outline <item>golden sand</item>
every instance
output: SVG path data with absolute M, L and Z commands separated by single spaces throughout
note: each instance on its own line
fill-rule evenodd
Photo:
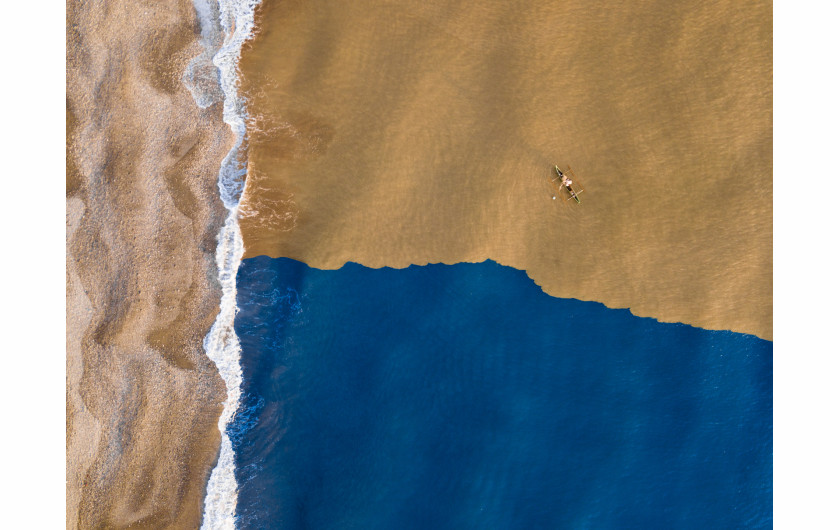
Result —
M 260 14 L 258 37 L 242 56 L 243 88 L 250 99 L 251 124 L 248 183 L 242 206 L 246 255 L 286 256 L 330 270 L 350 261 L 373 267 L 492 260 L 524 270 L 550 295 L 596 301 L 661 320 L 772 337 L 772 5 L 770 1 L 516 2 L 403 2 L 374 0 L 266 3 Z M 553 164 L 573 167 L 584 190 L 581 206 L 569 201 L 551 182 Z
M 110 2 L 67 2 L 67 438 L 67 528 L 198 528 L 207 480 L 218 455 L 220 439 L 217 423 L 225 396 L 224 384 L 201 344 L 218 310 L 220 294 L 214 257 L 216 240 L 224 212 L 216 187 L 218 168 L 232 141 L 229 129 L 222 121 L 219 103 L 201 111 L 179 79 L 189 60 L 202 50 L 197 41 L 198 25 L 191 0 L 162 3 Z

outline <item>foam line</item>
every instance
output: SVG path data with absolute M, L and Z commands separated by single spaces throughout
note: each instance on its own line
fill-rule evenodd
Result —
M 234 329 L 234 319 L 237 311 L 236 300 L 236 277 L 244 249 L 238 218 L 238 207 L 245 181 L 246 171 L 241 162 L 241 153 L 246 131 L 247 114 L 244 99 L 238 95 L 238 64 L 243 44 L 252 36 L 254 25 L 254 12 L 260 0 L 193 0 L 200 23 L 205 51 L 192 61 L 183 75 L 184 82 L 190 90 L 198 106 L 204 108 L 219 100 L 223 99 L 223 118 L 235 135 L 234 145 L 224 159 L 219 171 L 218 184 L 221 198 L 229 213 L 218 237 L 216 260 L 222 292 L 219 314 L 204 341 L 205 352 L 216 365 L 227 389 L 227 398 L 218 424 L 222 437 L 219 459 L 211 474 L 205 499 L 202 529 L 232 529 L 236 527 L 237 488 L 233 447 L 227 429 L 240 405 L 242 376 L 240 361 L 241 348 Z M 212 54 L 212 64 L 208 59 Z
M 218 423 L 222 438 L 219 460 L 211 475 L 207 488 L 202 529 L 235 529 L 235 512 L 237 500 L 237 489 L 233 448 L 226 427 L 232 420 L 239 406 L 241 394 L 242 372 L 240 364 L 240 344 L 233 327 L 236 313 L 236 275 L 244 250 L 235 207 L 230 212 L 220 233 L 216 256 L 220 282 L 222 286 L 222 295 L 219 314 L 203 343 L 207 354 L 215 363 L 226 385 L 227 397 Z

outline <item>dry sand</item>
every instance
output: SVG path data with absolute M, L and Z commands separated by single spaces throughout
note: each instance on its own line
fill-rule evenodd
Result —
M 219 165 L 233 138 L 223 122 L 219 103 L 200 111 L 180 79 L 189 60 L 201 52 L 194 8 L 190 0 L 148 3 L 112 0 L 107 2 L 67 2 L 67 340 L 66 511 L 68 528 L 196 528 L 200 522 L 207 479 L 218 455 L 220 439 L 217 423 L 225 396 L 224 384 L 201 344 L 218 310 L 220 297 L 214 253 L 224 210 L 215 187 Z
M 374 267 L 492 260 L 524 270 L 550 295 L 596 301 L 661 320 L 772 337 L 772 3 L 768 0 L 667 1 L 459 2 L 408 3 L 383 0 L 266 3 L 260 14 L 258 36 L 242 57 L 243 86 L 252 116 L 248 182 L 242 205 L 246 256 L 287 256 L 330 270 L 350 261 Z M 551 183 L 553 164 L 572 165 L 584 190 L 581 206 L 568 201 Z

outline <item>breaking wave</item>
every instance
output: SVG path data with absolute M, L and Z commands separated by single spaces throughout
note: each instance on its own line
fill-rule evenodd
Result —
M 218 238 L 216 258 L 222 292 L 219 314 L 204 341 L 204 348 L 209 358 L 214 361 L 226 385 L 227 397 L 218 425 L 222 435 L 219 459 L 210 477 L 205 499 L 202 529 L 233 529 L 236 525 L 237 488 L 233 447 L 227 428 L 239 407 L 241 395 L 242 372 L 240 364 L 240 344 L 234 330 L 234 319 L 237 311 L 236 300 L 236 277 L 244 249 L 238 218 L 238 208 L 244 185 L 246 173 L 241 151 L 245 137 L 247 116 L 244 99 L 238 95 L 238 66 L 242 45 L 252 36 L 254 25 L 254 12 L 260 0 L 192 0 L 200 21 L 204 51 L 190 62 L 182 78 L 200 108 L 205 108 L 222 99 L 224 121 L 229 125 L 235 136 L 234 145 L 224 159 L 219 171 L 218 184 L 222 201 L 229 212 Z

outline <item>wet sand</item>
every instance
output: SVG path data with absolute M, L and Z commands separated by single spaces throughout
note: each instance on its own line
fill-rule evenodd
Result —
M 201 111 L 180 79 L 190 59 L 201 52 L 198 23 L 192 1 L 144 4 L 125 2 L 67 2 L 67 336 L 66 515 L 69 528 L 198 528 L 207 480 L 218 455 L 220 439 L 217 423 L 225 396 L 224 384 L 201 346 L 218 310 L 220 293 L 215 262 L 216 237 L 225 213 L 216 186 L 219 165 L 233 140 L 218 103 Z
M 251 116 L 248 182 L 241 209 L 246 255 L 288 256 L 318 268 L 334 269 L 349 261 L 372 267 L 492 260 L 524 270 L 552 296 L 598 301 L 658 320 L 772 337 L 772 5 L 770 1 L 661 2 L 439 2 L 424 4 L 366 0 L 362 1 L 266 3 L 260 12 L 258 36 L 242 55 L 243 84 Z M 573 168 L 584 191 L 581 206 L 569 201 L 551 182 L 553 164 Z

